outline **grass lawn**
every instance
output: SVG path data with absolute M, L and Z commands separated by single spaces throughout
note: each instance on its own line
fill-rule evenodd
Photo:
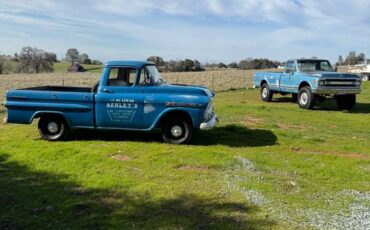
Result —
M 197 132 L 192 144 L 179 146 L 164 144 L 157 133 L 109 133 L 79 132 L 69 141 L 50 143 L 39 138 L 36 121 L 32 126 L 12 125 L 0 125 L 0 229 L 37 228 L 65 229 L 88 228 L 131 229 L 265 229 L 326 228 L 366 228 L 370 226 L 368 218 L 370 207 L 370 81 L 363 85 L 363 92 L 358 98 L 358 103 L 353 111 L 339 111 L 332 102 L 326 102 L 314 110 L 302 110 L 287 97 L 276 96 L 273 103 L 261 103 L 258 90 L 242 90 L 221 92 L 216 95 L 215 106 L 221 122 L 216 129 L 206 132 Z M 4 118 L 4 111 L 0 111 L 0 117 Z

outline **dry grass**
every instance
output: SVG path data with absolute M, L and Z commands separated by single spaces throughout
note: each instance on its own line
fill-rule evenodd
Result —
M 225 70 L 216 70 L 201 72 L 164 73 L 162 75 L 166 82 L 174 84 L 202 85 L 216 91 L 221 91 L 233 89 L 247 88 L 251 87 L 252 77 L 256 70 L 246 70 L 229 69 Z M 47 85 L 83 86 L 91 86 L 99 80 L 101 74 L 95 73 L 46 73 L 44 74 L 18 74 L 0 75 L 0 98 L 3 102 L 5 92 L 10 89 Z

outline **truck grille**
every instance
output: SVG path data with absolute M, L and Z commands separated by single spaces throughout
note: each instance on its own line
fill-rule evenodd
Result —
M 326 79 L 325 82 L 325 86 L 328 87 L 355 87 L 356 85 L 356 80 L 354 79 Z

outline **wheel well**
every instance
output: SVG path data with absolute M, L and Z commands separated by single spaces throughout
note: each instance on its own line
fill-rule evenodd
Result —
M 56 113 L 39 113 L 37 114 L 33 117 L 32 122 L 35 118 L 48 117 L 46 116 L 58 118 L 63 120 L 67 125 L 68 123 L 64 116 L 60 114 Z
M 266 80 L 265 80 L 261 81 L 260 87 L 261 86 L 262 88 L 262 85 L 267 84 L 268 84 Z
M 174 110 L 176 111 L 170 111 L 163 115 L 160 119 L 156 126 L 157 128 L 161 128 L 164 124 L 166 120 L 170 119 L 172 117 L 183 117 L 188 120 L 191 125 L 193 126 L 192 118 L 191 117 L 187 112 L 179 110 Z
M 306 86 L 310 87 L 309 83 L 305 82 L 303 82 L 299 85 L 299 89 L 300 89 Z

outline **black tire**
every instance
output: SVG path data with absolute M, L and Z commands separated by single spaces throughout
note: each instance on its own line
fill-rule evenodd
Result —
M 293 102 L 297 102 L 298 94 L 294 93 L 293 92 L 292 97 Z
M 45 115 L 40 118 L 40 119 L 38 123 L 38 128 L 40 136 L 44 139 L 50 141 L 59 141 L 64 139 L 68 136 L 69 132 L 69 128 L 67 124 L 63 118 L 57 116 L 51 115 Z
M 304 109 L 311 109 L 314 105 L 315 100 L 315 96 L 312 92 L 310 87 L 308 86 L 303 86 L 299 91 L 297 100 L 300 107 Z
M 337 105 L 340 109 L 349 110 L 353 108 L 355 106 L 356 102 L 356 95 L 354 94 L 351 94 L 347 95 L 340 95 L 336 96 L 336 99 Z
M 271 101 L 273 97 L 273 93 L 269 88 L 268 84 L 266 83 L 264 83 L 261 87 L 261 97 L 262 101 L 268 102 L 272 102 Z
M 171 144 L 181 144 L 190 142 L 191 139 L 193 134 L 193 126 L 191 122 L 187 119 L 183 117 L 179 116 L 181 117 L 174 117 L 165 122 L 162 129 L 162 137 L 164 142 Z

